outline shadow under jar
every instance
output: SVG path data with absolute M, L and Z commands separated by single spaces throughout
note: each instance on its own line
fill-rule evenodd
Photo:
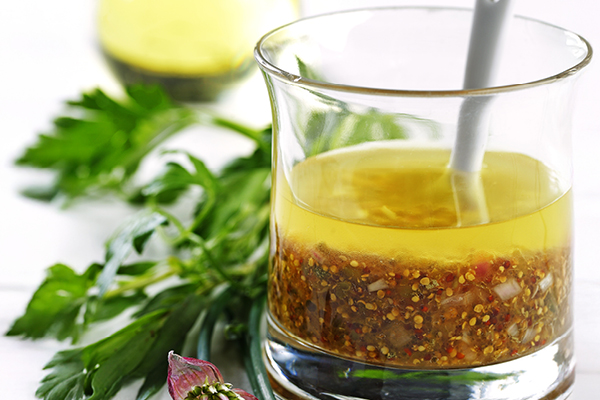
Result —
M 275 30 L 261 39 L 254 53 L 266 80 L 273 108 L 274 136 L 271 253 L 268 293 L 268 330 L 265 345 L 266 362 L 276 391 L 281 397 L 311 399 L 564 399 L 570 393 L 574 375 L 572 328 L 572 223 L 570 129 L 572 89 L 579 72 L 591 59 L 591 46 L 577 34 L 520 16 L 512 20 L 496 85 L 489 88 L 462 90 L 472 15 L 470 10 L 430 8 L 380 8 L 337 13 L 305 19 Z M 487 143 L 480 172 L 466 174 L 449 167 L 462 118 L 476 118 Z M 461 107 L 481 103 L 472 116 L 461 116 Z
M 253 70 L 252 50 L 259 37 L 275 27 L 294 19 L 297 13 L 296 0 L 218 0 L 100 0 L 98 12 L 98 34 L 101 48 L 106 60 L 118 79 L 125 85 L 137 83 L 161 84 L 175 100 L 194 102 L 215 100 L 222 92 L 233 87 Z

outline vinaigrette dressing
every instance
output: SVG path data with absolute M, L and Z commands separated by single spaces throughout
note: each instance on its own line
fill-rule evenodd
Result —
M 175 100 L 189 102 L 212 101 L 218 98 L 220 94 L 232 88 L 252 71 L 253 64 L 252 53 L 257 38 L 271 29 L 295 18 L 298 6 L 293 0 L 100 0 L 98 8 L 98 36 L 104 58 L 118 79 L 125 85 L 142 83 L 149 84 L 159 84 Z
M 185 76 L 217 76 L 237 68 L 251 58 L 253 45 L 267 27 L 272 28 L 282 21 L 293 18 L 294 1 L 262 0 L 253 2 L 236 0 L 158 0 L 146 1 L 102 0 L 99 6 L 99 34 L 101 43 L 105 51 L 123 63 L 155 73 Z
M 390 147 L 358 146 L 352 149 L 312 157 L 296 165 L 288 178 L 279 170 L 276 177 L 273 232 L 274 244 L 269 290 L 270 315 L 286 332 L 309 345 L 342 357 L 378 364 L 422 368 L 467 367 L 504 361 L 534 352 L 563 334 L 569 325 L 570 311 L 569 298 L 571 259 L 571 196 L 547 167 L 532 158 L 517 153 L 487 152 L 481 175 L 490 222 L 459 227 L 460 218 L 448 169 L 449 151 Z

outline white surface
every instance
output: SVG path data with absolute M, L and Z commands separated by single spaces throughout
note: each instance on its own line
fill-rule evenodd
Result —
M 29 172 L 15 169 L 11 164 L 26 145 L 33 141 L 37 133 L 49 128 L 50 119 L 60 112 L 62 101 L 76 96 L 82 89 L 100 86 L 110 89 L 116 87 L 98 55 L 94 37 L 94 2 L 90 0 L 21 0 L 3 2 L 0 9 L 0 120 L 3 129 L 0 149 L 0 332 L 5 332 L 13 320 L 22 313 L 31 294 L 43 277 L 45 268 L 59 261 L 80 269 L 102 258 L 104 241 L 124 216 L 131 212 L 126 207 L 108 204 L 81 204 L 64 212 L 53 205 L 33 202 L 18 195 L 18 189 L 36 177 Z M 576 246 L 575 287 L 577 378 L 573 400 L 599 399 L 597 388 L 600 381 L 600 341 L 596 335 L 600 332 L 600 268 L 596 257 L 600 242 L 600 181 L 599 177 L 600 119 L 598 115 L 600 102 L 600 69 L 596 60 L 581 79 L 574 120 L 575 214 Z M 56 351 L 68 345 L 50 340 L 31 342 L 0 336 L 0 398 L 32 400 L 39 380 L 45 375 L 41 368 Z M 593 0 L 523 0 L 515 3 L 515 13 L 534 17 L 577 32 L 600 48 L 600 2 Z M 306 14 L 350 7 L 379 4 L 424 5 L 425 1 L 388 1 L 312 0 L 304 4 Z M 260 118 L 268 118 L 266 94 L 258 78 L 247 90 L 264 99 L 257 105 Z M 213 162 L 217 163 L 215 147 L 225 150 L 229 145 L 215 135 L 202 135 L 209 142 L 196 150 L 209 149 Z M 468 7 L 475 3 L 467 0 L 427 1 L 427 4 Z M 251 110 L 241 101 L 233 101 L 229 111 L 251 116 Z M 134 398 L 134 388 L 118 394 L 117 400 Z M 193 145 L 198 139 L 182 140 L 179 145 Z

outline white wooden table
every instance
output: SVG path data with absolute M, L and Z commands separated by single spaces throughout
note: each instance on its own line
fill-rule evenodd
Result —
M 67 210 L 59 210 L 55 205 L 36 202 L 21 197 L 17 190 L 43 176 L 14 168 L 12 163 L 26 145 L 34 141 L 36 134 L 49 128 L 51 118 L 61 112 L 61 101 L 76 97 L 82 89 L 100 86 L 109 90 L 117 87 L 101 60 L 95 41 L 95 2 L 91 0 L 5 0 L 0 7 L 0 220 L 0 332 L 6 332 L 12 321 L 22 313 L 32 293 L 43 278 L 45 268 L 56 262 L 62 262 L 81 270 L 94 261 L 102 261 L 103 243 L 130 210 L 119 204 L 83 203 Z M 574 118 L 575 216 L 575 333 L 578 364 L 574 400 L 600 399 L 600 196 L 600 67 L 596 60 L 581 79 Z M 32 400 L 39 381 L 45 374 L 41 368 L 56 351 L 69 345 L 51 340 L 28 341 L 1 336 L 0 341 L 0 398 Z M 600 2 L 593 0 L 523 0 L 516 3 L 516 12 L 552 23 L 579 33 L 600 49 Z M 227 110 L 239 118 L 265 122 L 269 119 L 268 101 L 260 77 L 256 76 L 238 96 L 229 99 Z M 423 1 L 313 0 L 304 3 L 304 13 L 309 14 L 361 5 L 390 4 L 405 5 L 426 4 L 472 7 L 472 0 Z M 221 150 L 227 150 L 222 137 L 212 132 L 203 132 L 204 138 Z M 251 107 L 243 100 L 252 90 L 262 95 L 262 100 Z M 184 135 L 173 147 L 194 146 L 194 139 Z M 218 165 L 222 158 L 215 150 L 206 153 L 211 165 Z M 134 398 L 135 387 L 121 392 L 116 398 L 121 400 Z M 228 377 L 237 387 L 246 385 L 241 377 Z M 233 147 L 242 150 L 248 144 L 238 140 Z M 164 391 L 158 398 L 168 399 Z

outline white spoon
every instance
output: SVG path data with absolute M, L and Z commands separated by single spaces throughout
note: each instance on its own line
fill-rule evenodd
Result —
M 485 152 L 488 133 L 490 106 L 493 98 L 488 96 L 467 97 L 461 107 L 458 124 L 457 138 L 452 152 L 449 167 L 452 171 L 452 182 L 459 219 L 458 226 L 462 226 L 489 222 L 485 196 L 479 172 Z M 503 43 L 507 30 L 507 26 L 512 14 L 513 0 L 477 0 L 475 8 L 470 38 L 469 48 L 463 88 L 468 89 L 483 88 L 493 86 L 499 63 Z

